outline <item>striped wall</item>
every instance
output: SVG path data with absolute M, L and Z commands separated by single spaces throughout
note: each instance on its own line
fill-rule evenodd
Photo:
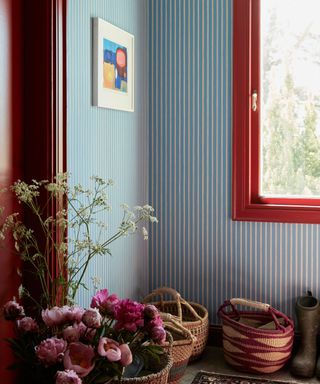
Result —
M 110 189 L 109 198 L 113 210 L 100 218 L 108 224 L 109 232 L 104 235 L 109 236 L 118 226 L 122 218 L 121 203 L 127 203 L 131 206 L 146 203 L 148 194 L 148 163 L 147 159 L 148 151 L 148 91 L 146 74 L 148 66 L 147 53 L 147 38 L 148 34 L 147 11 L 148 0 L 68 0 L 67 39 L 67 81 L 68 127 L 67 160 L 73 183 L 80 183 L 86 187 L 90 176 L 98 175 L 106 179 L 112 178 L 116 184 Z M 135 35 L 135 113 L 92 107 L 91 97 L 92 17 L 99 17 Z M 139 297 L 147 293 L 148 277 L 148 248 L 141 236 L 129 236 L 111 244 L 112 256 L 97 256 L 86 274 L 85 282 L 90 291 L 80 290 L 78 302 L 83 305 L 88 305 L 93 291 L 93 285 L 89 277 L 102 276 L 102 287 L 106 287 L 121 296 Z
M 233 222 L 231 218 L 231 192 L 232 56 L 232 0 L 154 0 L 150 2 L 149 19 L 149 59 L 150 81 L 149 85 L 150 103 L 149 124 L 150 128 L 149 145 L 149 191 L 151 202 L 156 208 L 159 223 L 150 243 L 150 289 L 164 285 L 172 286 L 178 290 L 188 299 L 203 303 L 209 310 L 211 323 L 219 323 L 216 314 L 219 305 L 227 298 L 241 296 L 270 303 L 279 309 L 293 316 L 295 298 L 308 289 L 320 297 L 319 284 L 319 251 L 320 227 L 315 225 Z

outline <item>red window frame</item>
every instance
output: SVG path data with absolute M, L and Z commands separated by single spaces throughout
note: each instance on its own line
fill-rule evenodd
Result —
M 307 223 L 320 223 L 320 199 L 310 198 L 266 198 L 259 195 L 260 170 L 259 163 L 260 138 L 259 125 L 259 106 L 260 84 L 259 70 L 260 64 L 260 0 L 233 0 L 233 119 L 233 135 L 232 216 L 232 220 L 249 221 Z M 258 94 L 257 110 L 253 112 L 251 106 L 254 89 Z

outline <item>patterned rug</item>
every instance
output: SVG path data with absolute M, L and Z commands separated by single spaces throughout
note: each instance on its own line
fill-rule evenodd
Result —
M 273 384 L 271 383 L 278 384 L 286 384 L 291 383 L 297 383 L 293 381 L 282 381 L 259 378 L 255 378 L 242 376 L 236 376 L 221 374 L 211 372 L 199 371 L 193 380 L 191 384 Z

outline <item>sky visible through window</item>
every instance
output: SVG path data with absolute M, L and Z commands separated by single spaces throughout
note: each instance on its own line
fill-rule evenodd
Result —
M 261 196 L 282 196 L 287 197 L 296 196 L 319 197 L 320 193 L 320 0 L 261 0 L 261 66 L 260 70 L 261 80 L 260 108 L 261 138 Z

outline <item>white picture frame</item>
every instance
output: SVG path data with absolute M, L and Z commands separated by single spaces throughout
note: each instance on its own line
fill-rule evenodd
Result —
M 114 109 L 132 112 L 134 111 L 134 36 L 131 34 L 111 24 L 100 18 L 93 18 L 93 88 L 92 101 L 94 106 Z

